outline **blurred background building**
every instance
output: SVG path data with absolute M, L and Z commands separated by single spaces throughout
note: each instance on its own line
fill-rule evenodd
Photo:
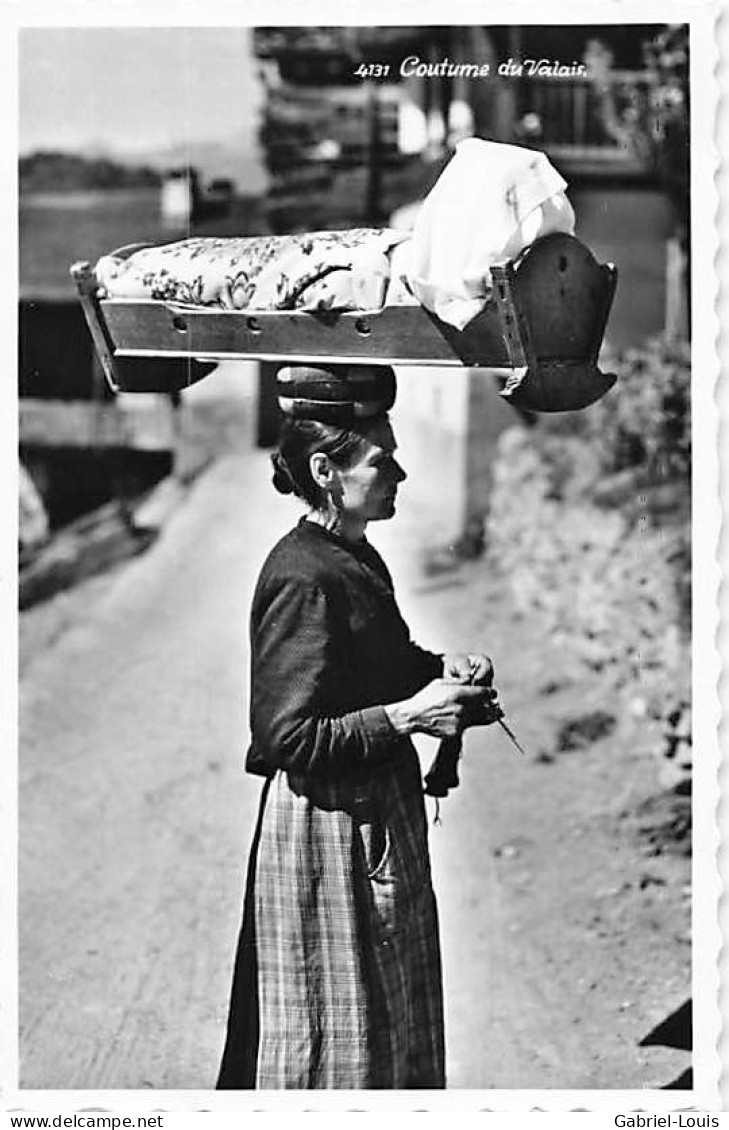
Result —
M 587 65 L 598 56 L 609 66 L 609 84 L 620 106 L 645 103 L 655 78 L 643 58 L 642 43 L 655 29 L 650 26 L 597 25 L 590 27 L 515 27 L 285 28 L 255 29 L 254 46 L 266 95 L 260 136 L 270 177 L 268 206 L 273 223 L 287 229 L 300 221 L 310 225 L 324 206 L 331 224 L 333 201 L 321 196 L 343 178 L 351 191 L 357 168 L 364 183 L 360 192 L 361 218 L 373 222 L 389 218 L 394 196 L 423 188 L 423 164 L 439 160 L 465 135 L 540 147 L 569 178 L 594 175 L 630 177 L 644 183 L 652 171 L 607 119 L 604 100 Z M 442 63 L 490 69 L 489 75 L 438 74 Z M 540 73 L 557 64 L 565 73 Z M 352 197 L 345 220 L 351 222 Z

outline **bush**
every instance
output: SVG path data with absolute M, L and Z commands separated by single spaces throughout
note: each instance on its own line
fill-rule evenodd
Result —
M 688 344 L 659 338 L 649 341 L 644 347 L 626 352 L 614 365 L 618 380 L 613 390 L 586 414 L 586 431 L 594 444 L 604 472 L 614 472 L 634 467 L 643 467 L 653 481 L 682 477 L 690 479 L 691 459 L 690 391 L 690 350 Z

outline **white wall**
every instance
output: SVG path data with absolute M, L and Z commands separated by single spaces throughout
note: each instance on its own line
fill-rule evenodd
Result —
M 486 512 L 491 484 L 491 467 L 496 440 L 504 428 L 518 424 L 518 417 L 499 395 L 494 377 L 487 370 L 431 367 L 405 367 L 397 369 L 398 393 L 392 416 L 402 463 L 409 477 L 402 489 L 403 504 L 419 510 L 428 526 L 428 539 L 434 546 L 452 544 L 465 534 L 472 523 L 480 524 Z

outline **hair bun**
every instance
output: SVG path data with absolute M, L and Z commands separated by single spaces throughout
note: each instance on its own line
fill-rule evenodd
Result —
M 275 489 L 282 494 L 290 494 L 295 493 L 295 485 L 290 471 L 285 460 L 280 452 L 273 452 L 270 457 L 273 468 L 272 482 Z

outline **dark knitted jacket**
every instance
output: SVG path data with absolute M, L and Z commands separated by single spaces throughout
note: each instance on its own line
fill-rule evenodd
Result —
M 415 646 L 396 603 L 391 577 L 380 555 L 365 539 L 354 545 L 304 519 L 273 548 L 258 579 L 251 611 L 251 743 L 245 766 L 251 772 L 270 777 L 278 768 L 299 775 L 342 780 L 369 774 L 397 758 L 402 742 L 393 729 L 382 706 L 405 699 L 442 674 L 442 657 Z

